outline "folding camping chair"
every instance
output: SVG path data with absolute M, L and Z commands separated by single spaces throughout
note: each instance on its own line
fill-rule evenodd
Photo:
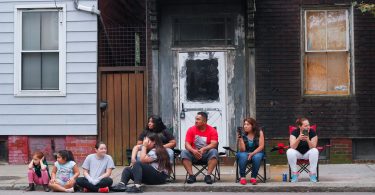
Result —
M 266 183 L 266 177 L 267 179 L 266 170 L 266 156 L 264 155 L 262 160 L 263 168 L 263 175 L 262 175 L 258 173 L 257 176 L 258 180 L 264 183 Z M 252 161 L 247 161 L 245 172 L 245 175 L 247 175 L 252 172 Z M 237 162 L 237 157 L 236 160 L 236 175 L 235 182 L 238 183 L 240 179 L 239 170 L 239 164 Z M 237 153 L 238 152 L 229 147 L 222 147 L 226 150 L 231 153 L 232 153 L 235 157 Z
M 301 173 L 303 172 L 310 173 L 310 171 L 308 168 L 310 164 L 309 160 L 307 159 L 299 159 L 297 160 L 297 164 L 299 167 L 298 172 Z M 326 145 L 324 146 L 317 146 L 319 153 L 325 149 L 325 147 L 329 147 L 332 145 Z M 294 126 L 289 125 L 289 135 L 296 129 L 298 128 Z M 316 133 L 317 126 L 316 124 L 311 126 L 310 125 L 310 130 L 311 129 Z M 319 161 L 318 159 L 317 168 L 317 181 L 319 181 Z M 289 165 L 289 182 L 291 179 L 291 169 Z
M 204 176 L 208 175 L 203 171 L 208 171 L 208 161 L 205 161 L 199 160 L 197 161 L 193 161 L 192 164 L 193 170 L 195 169 L 197 172 L 193 175 L 196 177 L 201 174 Z M 212 175 L 214 179 L 213 182 L 216 182 L 216 180 L 220 180 L 220 156 L 226 155 L 225 154 L 225 152 L 218 152 L 218 157 L 217 162 L 218 160 L 217 164 L 214 169 L 213 173 L 211 173 L 211 177 Z M 188 176 L 188 172 L 186 172 L 185 181 L 186 184 L 187 182 Z

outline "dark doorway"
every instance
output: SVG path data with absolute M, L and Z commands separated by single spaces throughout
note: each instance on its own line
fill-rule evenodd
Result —
M 0 162 L 8 162 L 8 143 L 7 145 L 8 136 L 0 136 Z

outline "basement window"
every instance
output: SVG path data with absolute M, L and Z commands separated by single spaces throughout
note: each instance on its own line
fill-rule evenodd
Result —
M 375 139 L 353 139 L 353 159 L 358 160 L 375 160 L 375 149 L 374 151 L 375 145 Z

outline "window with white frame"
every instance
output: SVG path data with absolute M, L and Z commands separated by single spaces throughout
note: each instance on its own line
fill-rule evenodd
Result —
M 66 58 L 65 54 L 66 38 L 65 5 L 44 5 L 42 6 L 17 6 L 15 17 L 15 95 L 24 96 L 62 96 L 66 94 Z
M 350 51 L 351 53 L 350 44 L 349 18 L 347 9 L 331 9 L 327 10 L 304 10 L 304 74 L 304 95 L 350 95 L 351 86 L 350 85 Z

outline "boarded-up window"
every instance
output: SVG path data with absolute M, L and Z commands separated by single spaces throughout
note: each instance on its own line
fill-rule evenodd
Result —
M 348 10 L 305 10 L 305 42 L 304 65 L 304 93 L 308 95 L 350 95 L 350 60 L 349 37 L 349 31 Z

